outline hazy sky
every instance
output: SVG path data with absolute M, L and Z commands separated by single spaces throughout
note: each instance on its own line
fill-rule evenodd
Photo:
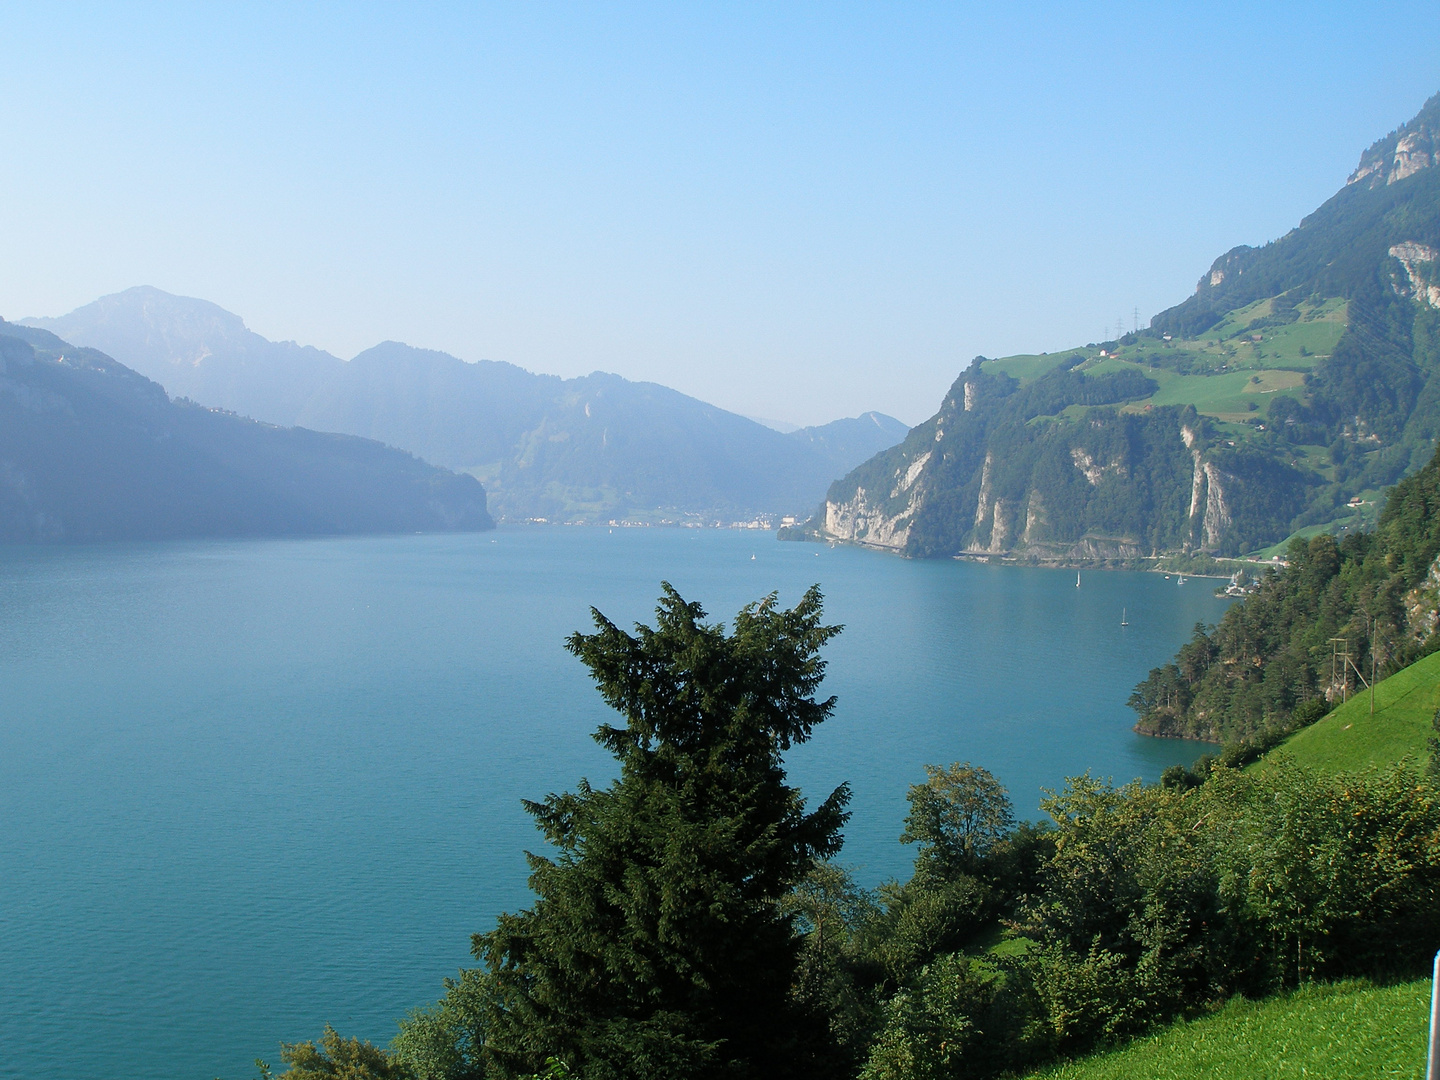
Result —
M 1341 186 L 1362 150 L 1440 91 L 1440 15 L 1425 4 L 1406 4 L 969 5 L 879 4 L 135 5 L 0 5 L 0 315 L 53 315 L 137 283 L 212 300 L 241 315 L 256 332 L 351 355 L 385 338 L 570 376 L 600 369 L 663 383 L 740 412 L 812 424 L 874 407 L 914 424 L 929 414 L 971 356 L 1057 349 L 1099 339 L 1118 317 L 1146 317 L 1184 298 L 1216 255 L 1280 235 Z

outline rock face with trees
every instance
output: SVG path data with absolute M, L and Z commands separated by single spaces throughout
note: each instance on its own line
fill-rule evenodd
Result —
M 1055 354 L 976 360 L 954 383 L 935 416 L 831 486 L 823 505 L 800 534 L 867 544 L 918 557 L 963 555 L 1071 563 L 1192 552 L 1234 555 L 1276 542 L 1304 526 L 1344 521 L 1369 523 L 1355 507 L 1428 460 L 1440 431 L 1440 175 L 1429 149 L 1440 126 L 1439 94 L 1413 120 L 1369 150 L 1348 185 L 1283 237 L 1260 247 L 1238 247 L 1216 261 L 1188 300 L 1156 316 L 1145 329 Z
M 1355 532 L 1340 540 L 1328 535 L 1290 542 L 1284 571 L 1269 570 L 1253 593 L 1227 611 L 1215 628 L 1200 627 L 1171 663 L 1152 670 L 1130 698 L 1142 732 L 1228 742 L 1283 734 L 1298 721 L 1318 719 L 1335 702 L 1362 687 L 1362 679 L 1382 678 L 1440 647 L 1436 615 L 1440 591 L 1440 454 L 1423 469 L 1397 484 L 1390 492 L 1374 533 Z

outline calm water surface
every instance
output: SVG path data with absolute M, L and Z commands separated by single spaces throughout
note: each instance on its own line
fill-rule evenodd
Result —
M 815 799 L 847 779 L 855 788 L 844 858 L 866 884 L 907 873 L 910 852 L 898 844 L 906 790 L 928 762 L 977 761 L 1006 782 L 1022 814 L 1035 817 L 1041 789 L 1087 769 L 1123 781 L 1193 759 L 1202 746 L 1136 737 L 1125 701 L 1133 684 L 1224 606 L 1202 579 L 1181 586 L 1158 575 L 1070 572 L 908 561 L 862 550 L 776 543 L 772 535 L 725 531 L 515 528 L 490 534 L 285 542 L 221 542 L 55 549 L 0 548 L 0 1047 L 0 1075 L 42 1080 L 249 1078 L 256 1055 L 278 1063 L 277 1042 L 315 1037 L 327 1021 L 345 1033 L 388 1042 L 397 1014 L 440 996 L 442 978 L 468 961 L 468 936 L 526 901 L 524 850 L 539 844 L 518 800 L 610 776 L 610 761 L 589 738 L 605 710 L 562 638 L 587 624 L 592 603 L 622 625 L 651 616 L 661 577 L 720 618 L 774 589 L 790 604 L 814 581 L 826 591 L 828 615 L 847 629 L 829 648 L 827 690 L 840 696 L 836 716 L 790 756 L 792 776 Z

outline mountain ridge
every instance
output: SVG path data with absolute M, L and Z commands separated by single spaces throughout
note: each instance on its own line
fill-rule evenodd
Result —
M 1440 130 L 1440 95 L 1434 96 L 1414 119 L 1365 151 L 1351 180 L 1289 233 L 1260 247 L 1237 247 L 1216 259 L 1191 296 L 1159 314 L 1140 332 L 1051 354 L 975 360 L 956 380 L 937 413 L 906 438 L 833 484 L 819 510 L 796 535 L 855 542 L 915 556 L 958 556 L 1061 563 L 1128 562 L 1170 554 L 1236 555 L 1274 543 L 1297 529 L 1364 527 L 1382 490 L 1429 460 L 1440 430 L 1440 172 L 1436 166 L 1435 133 Z
M 45 330 L 0 322 L 0 541 L 13 542 L 144 540 L 210 536 L 257 537 L 493 529 L 483 486 L 473 478 L 433 467 L 408 454 L 365 439 L 266 424 L 168 397 L 161 386 L 96 350 L 73 346 Z
M 216 305 L 142 286 L 103 298 L 59 318 L 22 320 L 108 352 L 165 386 L 171 393 L 274 423 L 356 434 L 408 450 L 435 464 L 469 473 L 484 481 L 501 519 L 705 521 L 777 517 L 811 507 L 834 478 L 904 436 L 908 428 L 892 418 L 873 413 L 784 434 L 656 383 L 633 382 L 601 371 L 572 379 L 535 373 L 501 361 L 465 361 L 448 354 L 387 340 L 345 361 L 317 349 L 269 341 L 245 327 L 243 320 Z

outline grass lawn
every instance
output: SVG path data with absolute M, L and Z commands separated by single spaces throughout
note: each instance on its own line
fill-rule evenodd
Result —
M 1393 1077 L 1417 1080 L 1424 1075 L 1429 1013 L 1430 981 L 1424 979 L 1381 988 L 1354 982 L 1309 987 L 1293 993 L 1257 1002 L 1236 999 L 1218 1012 L 1198 1020 L 1179 1023 L 1115 1051 L 1099 1054 L 1033 1074 L 1033 1080 L 1176 1080 L 1284 1080 L 1310 1078 L 1333 1080 L 1371 1080 Z
M 1272 752 L 1285 752 L 1303 764 L 1324 770 L 1351 771 L 1373 765 L 1388 765 L 1408 755 L 1421 762 L 1428 757 L 1427 739 L 1433 734 L 1431 721 L 1440 703 L 1440 653 L 1432 654 L 1376 684 L 1374 717 L 1370 713 L 1370 695 L 1362 687 L 1356 696 L 1310 727 L 1297 732 Z

